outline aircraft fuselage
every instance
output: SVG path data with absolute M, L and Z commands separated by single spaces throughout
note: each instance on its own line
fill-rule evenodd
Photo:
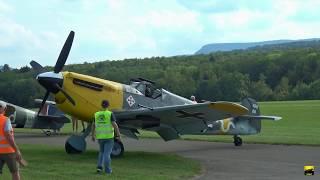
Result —
M 150 108 L 177 105 L 192 104 L 192 101 L 169 92 L 163 89 L 159 90 L 158 89 L 147 97 L 144 93 L 146 89 L 138 89 L 142 87 L 135 88 L 128 85 L 115 82 L 72 72 L 63 72 L 63 84 L 62 88 L 75 100 L 76 106 L 72 105 L 67 99 L 61 91 L 55 94 L 55 102 L 57 103 L 57 107 L 66 113 L 74 116 L 84 121 L 91 122 L 93 119 L 95 112 L 101 110 L 101 104 L 102 100 L 108 100 L 110 104 L 109 110 L 118 111 L 138 109 L 142 107 Z

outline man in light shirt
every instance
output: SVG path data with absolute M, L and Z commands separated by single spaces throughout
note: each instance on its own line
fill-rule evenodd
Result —
M 22 157 L 19 149 L 14 140 L 13 128 L 12 128 L 11 124 L 10 119 L 5 116 L 6 104 L 5 102 L 1 101 L 0 102 L 0 173 L 2 173 L 2 169 L 4 164 L 8 164 L 7 165 L 11 173 L 12 177 L 13 180 L 20 180 L 20 176 L 18 164 L 17 162 L 21 162 L 22 161 Z
M 190 98 L 190 99 L 194 104 L 198 104 L 197 103 L 196 99 L 194 95 L 193 94 Z

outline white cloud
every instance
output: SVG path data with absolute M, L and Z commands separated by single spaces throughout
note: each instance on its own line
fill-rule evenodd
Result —
M 239 10 L 241 11 L 236 11 L 232 12 L 224 13 L 210 15 L 209 18 L 208 18 L 211 24 L 215 25 L 216 28 L 223 30 L 231 31 L 235 31 L 239 28 L 240 29 L 247 28 L 250 24 L 255 23 L 258 19 L 262 20 L 269 16 L 268 15 L 260 12 L 254 12 L 247 10 Z
M 110 0 L 106 1 L 107 5 L 113 10 L 117 10 L 125 8 L 125 1 L 121 0 Z
M 145 18 L 148 23 L 153 28 L 160 28 L 171 29 L 175 31 L 184 31 L 184 28 L 188 28 L 189 31 L 191 31 L 199 29 L 195 26 L 197 26 L 196 14 L 195 14 L 191 12 L 179 12 L 167 11 L 166 10 L 162 11 L 150 12 Z
M 14 46 L 18 44 L 23 44 L 33 46 L 39 46 L 39 40 L 33 34 L 30 30 L 21 25 L 14 22 L 9 19 L 4 18 L 0 18 L 0 25 L 1 23 L 0 30 L 0 39 L 1 39 L 0 43 L 0 47 L 7 47 Z
M 0 1 L 0 13 L 9 12 L 13 11 L 12 10 L 12 7 L 8 4 L 1 0 Z
M 33 58 L 42 60 L 41 64 L 52 65 L 57 57 L 69 30 L 75 30 L 76 34 L 73 47 L 68 62 L 79 63 L 85 60 L 92 59 L 97 60 L 152 56 L 166 56 L 184 54 L 191 54 L 207 43 L 224 42 L 237 42 L 256 41 L 274 39 L 294 39 L 312 37 L 319 37 L 319 28 L 318 24 L 320 1 L 310 0 L 283 0 L 279 1 L 273 0 L 250 1 L 246 0 L 220 2 L 208 0 L 197 1 L 147 0 L 110 0 L 106 1 L 96 0 L 71 0 L 25 1 L 6 1 L 0 0 L 0 59 L 10 59 L 14 66 L 22 66 L 14 59 L 28 59 Z M 25 60 L 23 66 L 30 61 Z M 310 19 L 311 15 L 315 17 Z
M 136 52 L 140 52 L 140 56 L 143 56 L 143 52 L 147 55 L 153 52 L 157 55 L 161 54 L 165 55 L 164 46 L 169 47 L 171 46 L 172 41 L 177 41 L 173 34 L 188 36 L 202 31 L 202 27 L 199 23 L 197 19 L 198 14 L 194 12 L 190 12 L 183 8 L 174 9 L 166 8 L 153 9 L 154 4 L 150 1 L 146 1 L 144 5 L 143 11 L 138 10 L 140 5 L 141 4 L 112 5 L 112 8 L 108 10 L 105 14 L 96 21 L 97 26 L 91 34 L 100 43 L 108 44 L 115 49 L 115 51 L 122 54 L 128 58 L 132 57 L 127 52 L 134 48 Z

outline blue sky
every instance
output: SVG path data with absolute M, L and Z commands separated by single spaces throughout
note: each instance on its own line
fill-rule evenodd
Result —
M 0 65 L 8 64 L 12 67 L 21 67 L 29 64 L 30 60 L 35 60 L 43 65 L 54 65 L 65 40 L 70 30 L 75 30 L 75 37 L 73 46 L 67 62 L 69 64 L 107 60 L 120 60 L 126 58 L 140 58 L 156 56 L 170 56 L 186 54 L 192 54 L 206 44 L 224 42 L 247 42 L 282 39 L 319 38 L 320 26 L 319 20 L 320 16 L 320 1 L 316 0 L 198 0 L 44 0 L 32 0 L 28 1 L 14 0 L 0 0 Z

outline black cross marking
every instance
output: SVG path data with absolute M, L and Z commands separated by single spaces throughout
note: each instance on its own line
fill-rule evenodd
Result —
M 205 114 L 203 113 L 198 112 L 194 113 L 189 113 L 185 111 L 180 110 L 175 112 L 182 114 L 176 117 L 182 118 L 191 117 L 192 117 L 200 119 L 204 119 L 205 118 L 201 116 Z

